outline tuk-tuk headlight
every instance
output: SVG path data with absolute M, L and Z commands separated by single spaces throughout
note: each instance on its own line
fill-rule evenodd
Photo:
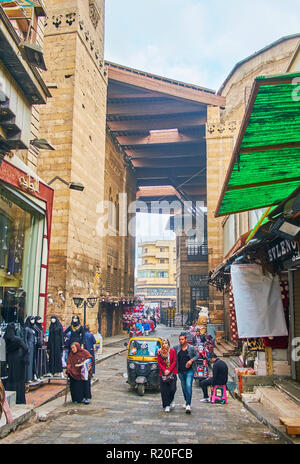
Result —
M 135 364 L 134 363 L 130 363 L 129 366 L 130 369 L 135 369 Z
M 151 370 L 153 370 L 157 369 L 157 365 L 156 364 L 152 364 L 151 366 Z

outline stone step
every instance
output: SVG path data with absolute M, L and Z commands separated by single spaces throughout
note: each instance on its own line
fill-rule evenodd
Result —
M 13 408 L 16 404 L 16 392 L 14 391 L 8 391 L 6 390 L 5 392 L 8 404 L 9 404 L 10 408 Z
M 295 402 L 288 398 L 285 394 L 274 387 L 258 387 L 254 390 L 259 397 L 261 402 L 264 406 L 268 407 L 275 412 L 280 416 L 287 417 L 300 417 L 300 406 Z
M 6 424 L 6 418 L 4 412 L 0 421 L 0 439 L 6 436 L 12 431 L 16 430 L 17 427 L 22 424 L 29 420 L 33 413 L 33 405 L 15 405 L 11 410 L 13 418 L 13 422 L 10 424 Z
M 274 383 L 276 389 L 280 391 L 284 394 L 290 399 L 296 403 L 300 406 L 300 386 L 298 382 L 291 380 L 275 380 Z

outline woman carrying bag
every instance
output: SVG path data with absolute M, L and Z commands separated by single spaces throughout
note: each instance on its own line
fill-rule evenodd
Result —
M 160 370 L 159 374 L 160 380 L 160 388 L 162 400 L 162 404 L 165 412 L 168 412 L 175 407 L 175 403 L 174 398 L 176 392 L 177 382 L 177 357 L 175 349 L 170 348 L 170 344 L 168 339 L 162 339 L 162 348 L 158 352 L 158 363 Z
M 73 404 L 74 403 L 80 403 L 89 404 L 89 399 L 91 399 L 91 388 L 90 383 L 91 369 L 87 378 L 83 373 L 84 362 L 88 360 L 92 361 L 92 355 L 86 350 L 81 348 L 80 344 L 77 342 L 71 344 L 71 350 L 67 360 L 67 368 L 66 372 L 70 379 L 70 391 Z

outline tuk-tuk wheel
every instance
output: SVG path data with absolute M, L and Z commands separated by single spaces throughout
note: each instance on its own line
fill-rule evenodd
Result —
M 145 392 L 145 385 L 143 384 L 138 384 L 137 388 L 137 392 L 139 396 L 143 396 Z

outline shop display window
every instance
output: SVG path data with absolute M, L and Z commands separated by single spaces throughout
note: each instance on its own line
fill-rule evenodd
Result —
M 33 303 L 34 299 L 34 293 L 38 292 L 40 288 L 34 288 L 35 277 L 37 272 L 40 274 L 40 266 L 36 265 L 41 261 L 37 253 L 41 254 L 41 247 L 39 247 L 38 233 L 39 225 L 42 219 L 40 215 L 26 207 L 12 195 L 1 188 L 0 191 L 0 309 L 0 324 L 4 325 L 13 322 L 22 324 L 27 316 L 34 313 Z

